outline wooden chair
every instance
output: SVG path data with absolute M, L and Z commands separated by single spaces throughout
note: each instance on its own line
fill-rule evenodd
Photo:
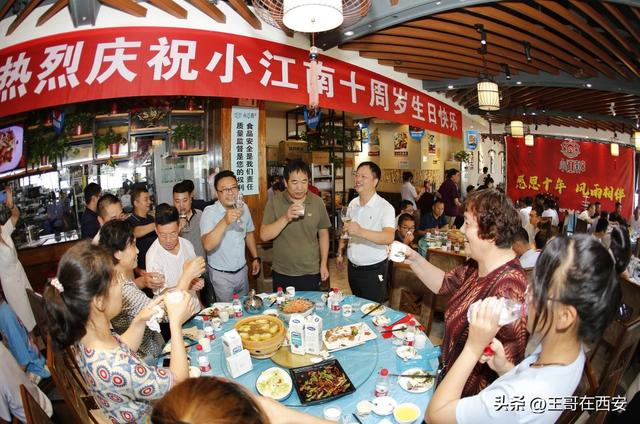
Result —
M 390 281 L 390 294 L 389 305 L 391 308 L 412 314 L 425 328 L 426 335 L 430 334 L 433 318 L 434 309 L 433 307 L 435 295 L 425 286 L 408 266 L 401 264 L 394 263 L 392 274 Z
M 22 402 L 27 424 L 53 424 L 53 422 L 36 400 L 27 389 L 24 385 L 20 385 L 20 389 Z
M 576 219 L 574 230 L 575 235 L 576 234 L 581 233 L 587 233 L 588 226 L 588 222 L 581 219 Z
M 104 414 L 96 405 L 92 397 L 86 396 L 86 390 L 78 381 L 68 364 L 69 360 L 64 358 L 66 352 L 56 351 L 52 343 L 51 336 L 47 338 L 47 363 L 53 379 L 56 386 L 60 392 L 67 406 L 74 421 L 79 424 L 92 423 L 98 424 L 110 422 Z
M 36 323 L 33 332 L 35 336 L 40 337 L 40 341 L 44 346 L 46 342 L 48 334 L 48 330 L 47 319 L 46 314 L 44 308 L 44 300 L 42 296 L 34 291 L 30 289 L 26 289 L 29 301 Z

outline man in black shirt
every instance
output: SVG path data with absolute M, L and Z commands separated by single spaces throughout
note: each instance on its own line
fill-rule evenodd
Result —
M 97 208 L 98 201 L 101 195 L 101 187 L 95 183 L 89 183 L 84 190 L 85 209 L 80 219 L 81 235 L 82 239 L 93 239 L 100 229 L 100 225 L 98 221 Z
M 615 209 L 609 216 L 609 221 L 613 222 L 617 222 L 621 225 L 626 227 L 628 225 L 626 219 L 621 215 L 622 211 L 622 207 L 621 202 L 616 202 L 615 205 Z
M 147 251 L 156 239 L 155 224 L 154 217 L 148 214 L 151 208 L 151 201 L 148 189 L 144 186 L 138 186 L 133 189 L 132 196 L 133 212 L 128 219 L 130 223 L 134 226 L 134 235 L 136 239 L 136 245 L 138 249 L 138 275 L 146 269 L 145 259 Z

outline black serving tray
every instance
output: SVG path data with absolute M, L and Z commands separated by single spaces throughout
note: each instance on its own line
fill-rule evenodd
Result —
M 331 359 L 313 365 L 289 369 L 292 378 L 294 387 L 300 399 L 301 404 L 306 405 L 313 405 L 323 403 L 343 397 L 356 391 L 354 384 L 353 384 L 337 359 Z M 299 381 L 300 379 L 300 384 L 307 379 L 310 372 L 320 370 L 333 365 L 335 365 L 342 374 L 346 377 L 349 387 L 344 392 L 332 395 L 324 398 L 309 400 L 300 389 Z

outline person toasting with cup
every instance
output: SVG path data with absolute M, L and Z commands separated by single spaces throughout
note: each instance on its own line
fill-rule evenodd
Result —
M 284 176 L 286 191 L 276 194 L 266 205 L 260 234 L 263 241 L 273 240 L 273 288 L 275 292 L 278 287 L 292 286 L 297 290 L 319 290 L 321 281 L 325 281 L 329 276 L 328 266 L 329 234 L 330 221 L 322 198 L 308 192 L 308 184 L 311 172 L 307 164 L 300 160 L 291 160 L 284 169 Z

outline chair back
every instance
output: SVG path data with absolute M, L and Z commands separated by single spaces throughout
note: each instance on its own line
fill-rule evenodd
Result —
M 577 219 L 575 223 L 574 232 L 575 233 L 586 233 L 588 228 L 588 222 L 581 219 Z
M 24 385 L 20 385 L 20 391 L 27 424 L 53 424 L 53 422 L 37 401 L 31 394 Z
M 38 293 L 30 289 L 26 289 L 30 305 L 36 322 L 36 326 L 34 330 L 37 334 L 37 335 L 41 337 L 43 342 L 47 340 L 48 332 L 47 319 L 44 307 L 44 298 Z
M 57 350 L 54 348 L 50 335 L 47 339 L 47 364 L 55 384 L 62 395 L 66 405 L 70 410 L 71 415 L 76 423 L 81 424 L 95 422 L 82 398 L 85 394 L 85 390 L 78 382 L 72 371 L 68 365 L 68 360 L 64 360 L 65 352 Z

